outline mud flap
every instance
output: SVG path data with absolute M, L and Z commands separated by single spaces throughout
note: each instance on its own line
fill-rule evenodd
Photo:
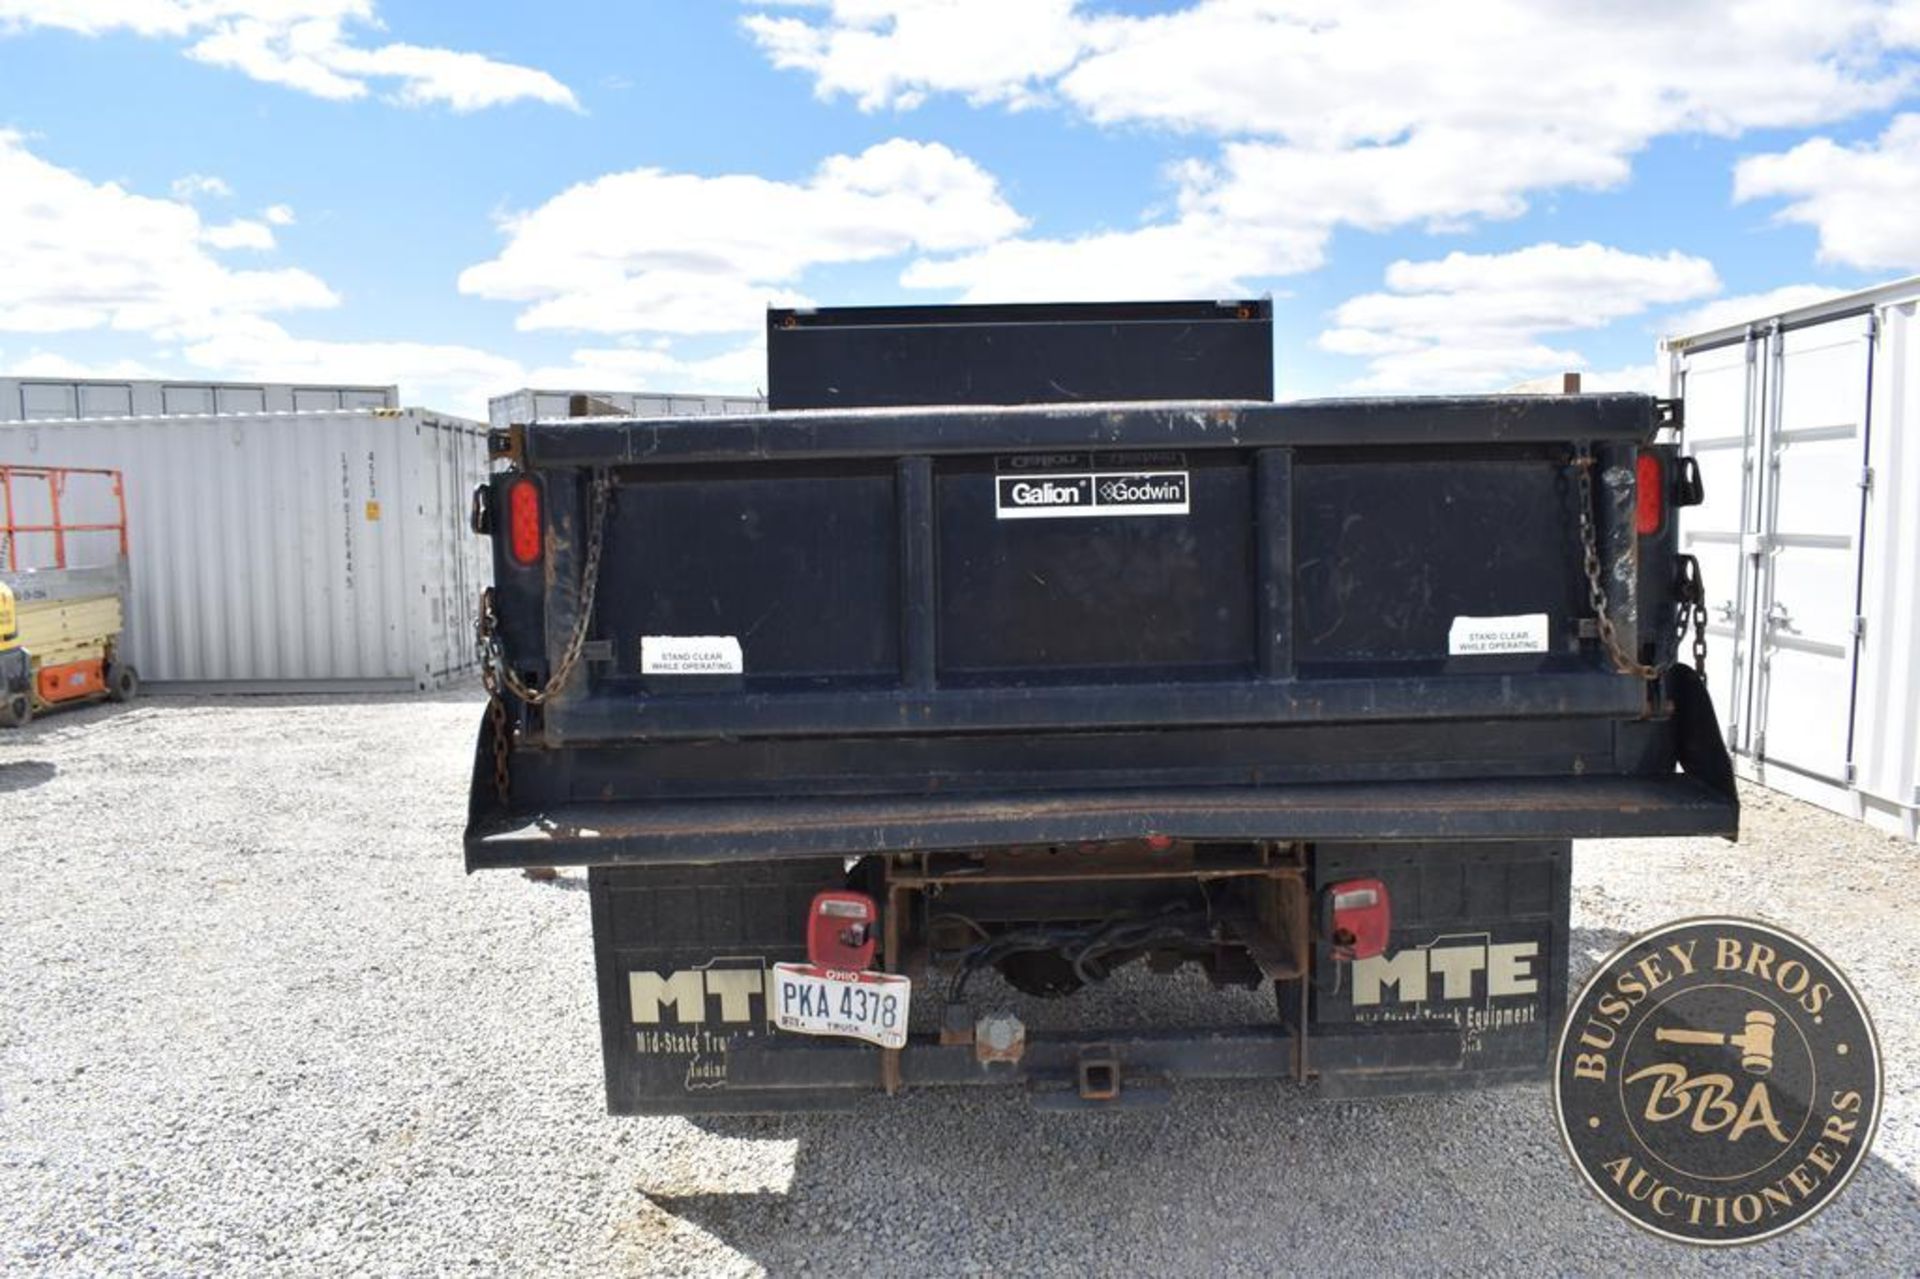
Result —
M 1310 1081 L 1323 1095 L 1349 1097 L 1453 1091 L 1547 1078 L 1551 1046 L 1566 1007 L 1571 845 L 1567 840 L 1480 844 L 1322 844 L 1314 852 L 1315 890 L 1343 880 L 1376 877 L 1388 884 L 1394 922 L 1386 954 L 1365 961 L 1325 965 L 1311 994 L 1307 1062 Z M 1314 1052 L 1314 1041 L 1363 1031 L 1428 1030 L 1448 1023 L 1460 1036 L 1459 1064 L 1447 1069 L 1400 1069 L 1360 1066 Z
M 592 868 L 589 879 L 608 1108 L 614 1114 L 747 1114 L 849 1108 L 863 1095 L 847 1088 L 753 1087 L 732 1068 L 734 1054 L 746 1046 L 764 1046 L 774 1034 L 765 992 L 773 963 L 805 959 L 804 921 L 814 893 L 845 885 L 843 862 L 834 858 L 664 867 Z M 800 1052 L 781 1082 L 804 1078 L 811 1056 Z M 878 1051 L 874 1049 L 874 1088 L 879 1089 Z
M 1731 828 L 1723 834 L 1730 842 L 1738 837 L 1739 800 L 1733 765 L 1728 753 L 1723 733 L 1705 682 L 1693 668 L 1678 663 L 1667 672 L 1667 689 L 1673 703 L 1677 760 L 1685 773 L 1710 789 L 1727 803 L 1732 813 Z

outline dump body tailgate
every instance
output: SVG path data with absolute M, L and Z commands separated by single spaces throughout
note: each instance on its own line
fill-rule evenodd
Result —
M 593 559 L 593 611 L 566 684 L 538 707 L 513 700 L 511 736 L 498 753 L 490 720 L 475 757 L 471 866 L 738 858 L 1126 838 L 1476 838 L 1732 832 L 1738 813 L 1704 689 L 1676 659 L 1675 503 L 1684 485 L 1668 444 L 1669 406 L 1642 395 L 1306 401 L 1221 401 L 811 410 L 734 417 L 533 422 L 501 442 L 518 467 L 496 478 L 485 503 L 495 524 L 507 519 L 512 484 L 537 485 L 541 553 L 523 565 L 496 536 L 496 633 L 513 671 L 536 685 L 565 664 Z M 1597 583 L 1618 643 L 1607 646 L 1591 599 Z

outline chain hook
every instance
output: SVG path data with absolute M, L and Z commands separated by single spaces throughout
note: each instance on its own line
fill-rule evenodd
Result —
M 1648 680 L 1657 679 L 1668 666 L 1644 664 L 1623 649 L 1614 623 L 1607 610 L 1607 593 L 1595 522 L 1592 470 L 1596 462 L 1586 441 L 1575 445 L 1573 463 L 1579 488 L 1579 526 L 1589 598 L 1601 640 L 1617 670 Z M 1693 631 L 1692 654 L 1696 670 L 1704 686 L 1706 657 L 1704 585 L 1695 558 L 1681 555 L 1680 575 L 1676 590 L 1678 621 L 1676 638 L 1683 638 L 1690 625 Z
M 509 692 L 525 704 L 540 707 L 566 688 L 583 654 L 594 611 L 603 548 L 610 479 L 604 467 L 594 471 L 590 487 L 589 534 L 575 616 L 567 643 L 547 682 L 537 689 L 522 681 L 509 664 L 498 631 L 493 587 L 483 590 L 476 622 L 476 639 L 482 684 L 489 696 L 487 715 L 491 729 L 495 787 L 502 805 L 508 800 L 510 784 L 509 766 L 512 729 L 504 698 Z

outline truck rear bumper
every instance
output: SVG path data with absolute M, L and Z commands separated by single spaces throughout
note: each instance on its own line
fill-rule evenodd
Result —
M 557 805 L 534 814 L 475 820 L 466 837 L 467 869 L 736 861 L 1134 839 L 1154 834 L 1194 840 L 1498 840 L 1735 834 L 1739 815 L 1736 798 L 1686 774 L 1655 777 L 1593 777 L 969 795 L 794 799 L 739 799 L 646 803 Z
M 1463 1067 L 1463 1040 L 1459 1028 L 1449 1021 L 1362 1027 L 1300 1039 L 1284 1026 L 1152 1031 L 1136 1029 L 1029 1035 L 1018 1061 L 981 1062 L 973 1045 L 942 1045 L 934 1035 L 915 1035 L 900 1055 L 900 1083 L 907 1087 L 1024 1087 L 1038 1106 L 1163 1100 L 1169 1085 L 1196 1080 L 1310 1079 L 1309 1086 L 1329 1097 L 1436 1091 L 1436 1079 Z M 867 1045 L 776 1036 L 740 1037 L 730 1049 L 728 1086 L 713 1102 L 730 1113 L 754 1113 L 758 1095 L 768 1098 L 767 1110 L 847 1109 L 884 1090 L 881 1055 Z M 673 1097 L 667 1102 L 675 1114 L 701 1108 L 698 1098 Z M 1462 1086 L 1488 1085 L 1484 1071 L 1462 1075 Z M 1542 1069 L 1511 1072 L 1511 1082 L 1545 1077 Z M 1090 1082 L 1104 1096 L 1086 1097 Z

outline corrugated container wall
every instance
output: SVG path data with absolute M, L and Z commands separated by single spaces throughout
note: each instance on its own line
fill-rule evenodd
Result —
M 399 406 L 396 386 L 275 384 L 142 380 L 27 378 L 0 378 L 0 422 L 136 416 L 229 414 L 391 408 Z
M 489 399 L 489 424 L 498 429 L 535 420 L 579 416 L 698 416 L 754 413 L 766 410 L 764 397 L 597 391 L 566 391 L 523 389 Z M 586 412 L 573 412 L 575 398 L 584 398 Z
M 131 592 L 126 640 L 128 655 L 148 683 L 237 689 L 372 691 L 433 688 L 474 669 L 473 619 L 479 593 L 491 578 L 482 543 L 466 526 L 470 494 L 488 471 L 483 425 L 418 409 L 29 422 L 0 426 L 0 460 L 26 464 L 114 467 L 124 472 L 130 538 Z M 93 513 L 67 509 L 70 521 Z
M 1685 444 L 1700 466 L 1707 502 L 1682 516 L 1682 548 L 1698 557 L 1707 589 L 1710 687 L 1739 772 L 1774 789 L 1858 817 L 1910 839 L 1920 837 L 1920 437 L 1920 277 L 1715 331 L 1663 341 L 1672 394 L 1685 400 Z

